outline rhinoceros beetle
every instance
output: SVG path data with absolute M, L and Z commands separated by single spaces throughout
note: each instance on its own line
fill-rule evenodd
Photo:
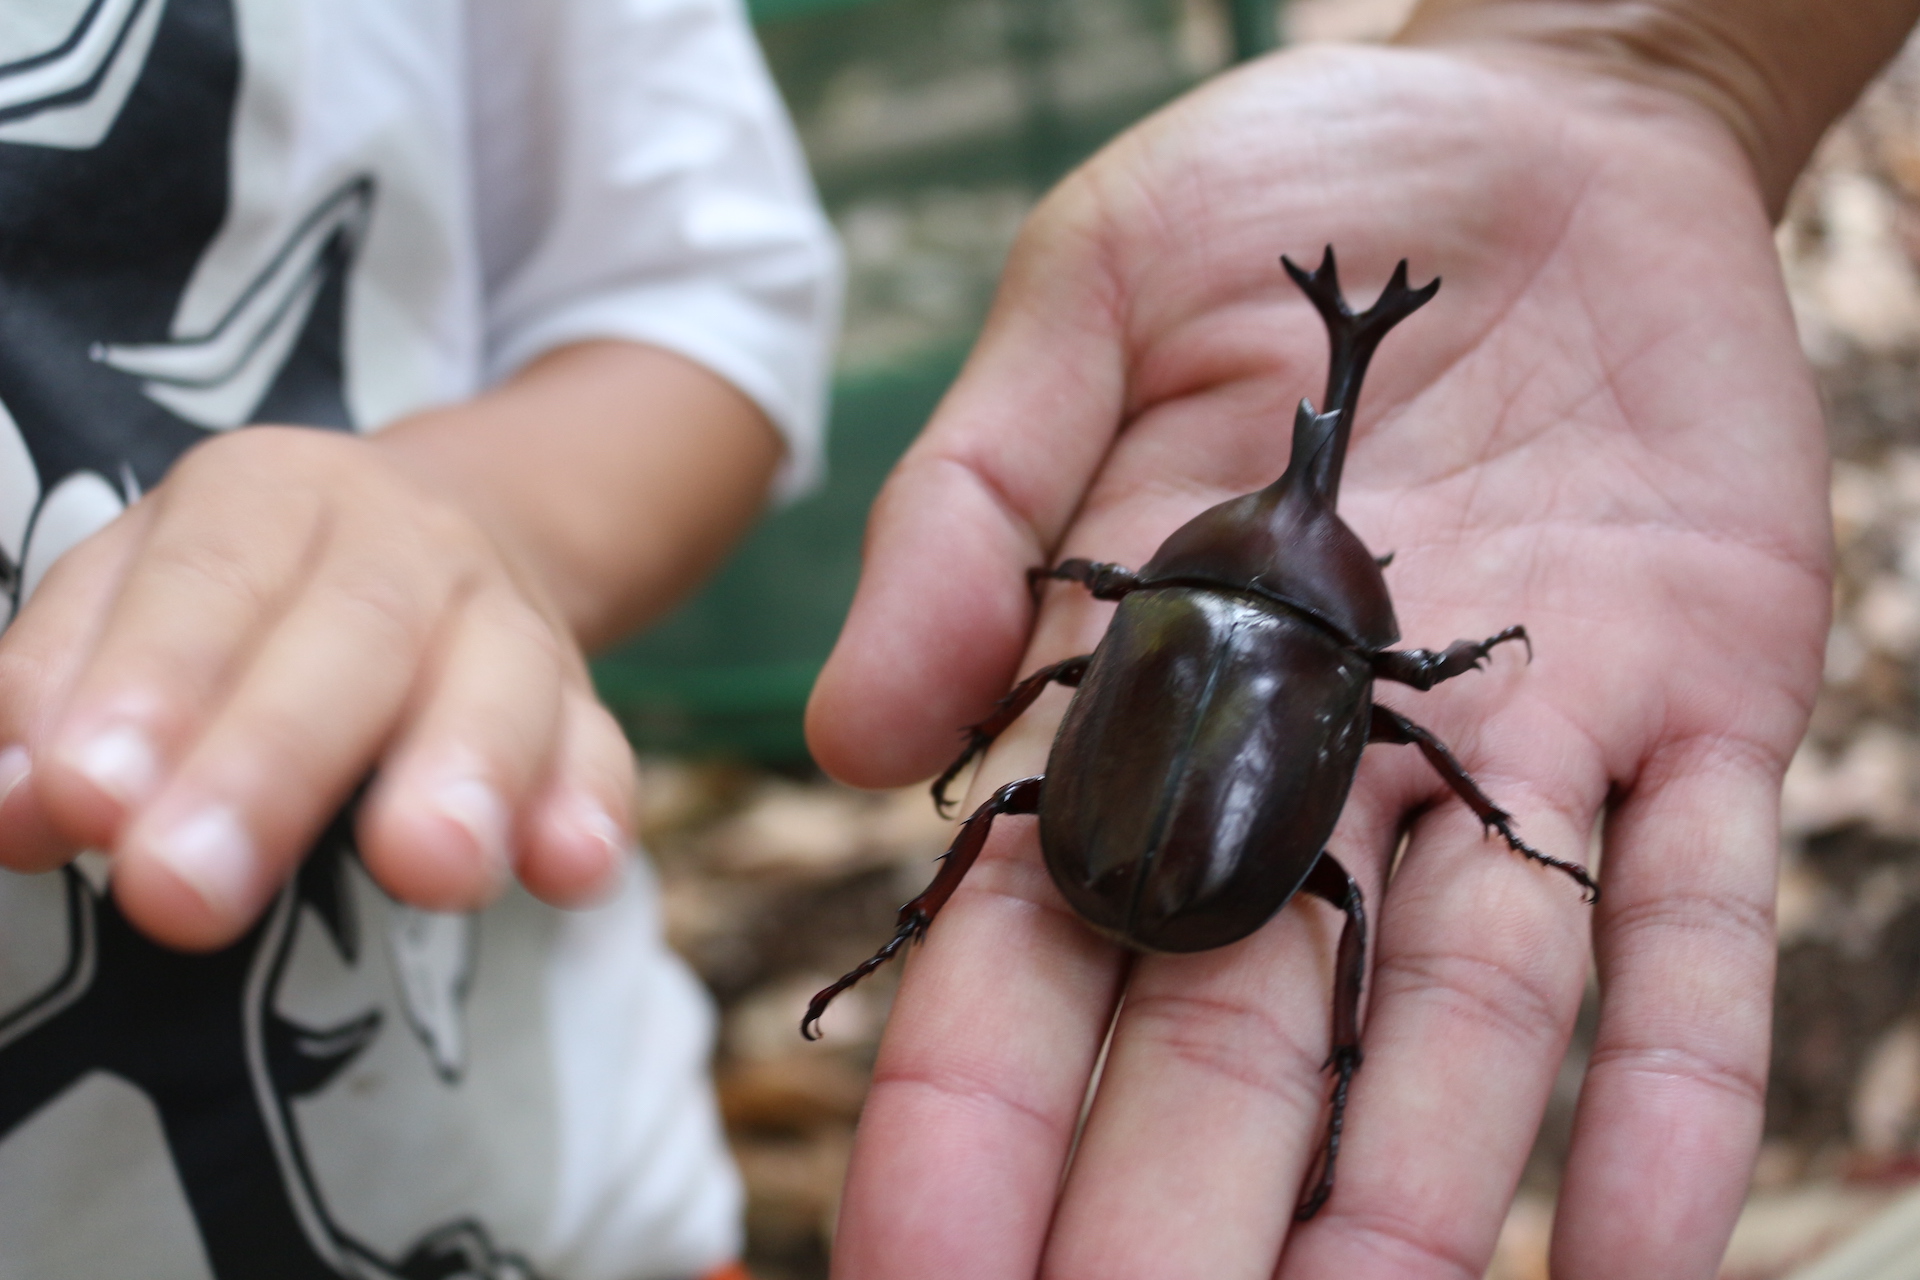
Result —
M 1530 642 L 1521 625 L 1440 650 L 1390 649 L 1400 636 L 1382 568 L 1334 510 L 1363 373 L 1385 333 L 1436 295 L 1440 281 L 1411 290 L 1404 259 L 1373 307 L 1356 316 L 1341 293 L 1331 246 L 1316 271 L 1280 260 L 1326 323 L 1332 347 L 1324 413 L 1303 400 L 1296 415 L 1289 466 L 1273 485 L 1207 509 L 1174 532 L 1139 571 L 1078 558 L 1028 572 L 1036 591 L 1047 578 L 1076 582 L 1119 607 L 1095 652 L 1048 665 L 1021 680 L 968 735 L 963 752 L 932 786 L 935 803 L 946 813 L 948 785 L 1052 683 L 1077 689 L 1053 742 L 1045 774 L 1007 783 L 965 820 L 928 890 L 900 909 L 896 933 L 876 954 L 814 997 L 801 1026 L 811 1039 L 829 1002 L 923 934 L 980 853 L 995 816 L 1037 813 L 1044 860 L 1061 894 L 1093 930 L 1135 951 L 1179 953 L 1225 946 L 1257 930 L 1299 891 L 1324 899 L 1346 915 L 1336 957 L 1329 1120 L 1315 1176 L 1295 1215 L 1310 1218 L 1331 1195 L 1349 1085 L 1361 1061 L 1359 1007 L 1365 968 L 1365 911 L 1359 885 L 1325 849 L 1368 742 L 1415 745 L 1453 791 L 1517 854 L 1570 875 L 1594 902 L 1599 890 L 1585 869 L 1529 847 L 1438 738 L 1371 697 L 1382 678 L 1423 690 L 1480 666 L 1497 645 Z

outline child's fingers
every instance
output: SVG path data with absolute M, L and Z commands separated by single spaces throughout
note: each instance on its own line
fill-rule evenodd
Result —
M 34 747 L 40 794 L 55 824 L 73 842 L 105 848 L 114 843 L 132 813 L 158 792 L 175 765 L 185 756 L 274 618 L 297 593 L 307 564 L 325 541 L 325 514 L 309 491 L 244 482 L 256 448 L 235 459 L 236 450 L 211 448 L 189 456 L 174 479 L 149 500 L 155 509 L 122 576 L 91 651 L 81 665 L 57 716 Z
M 158 940 L 186 948 L 222 946 L 245 929 L 370 766 L 407 710 L 452 596 L 448 584 L 427 570 L 428 558 L 389 553 L 385 567 L 373 564 L 379 538 L 342 539 L 315 570 L 307 587 L 254 651 L 228 696 L 191 728 L 192 738 L 152 798 L 136 810 L 114 848 L 116 893 L 128 916 Z
M 520 860 L 535 891 L 555 900 L 580 901 L 610 884 L 627 840 L 633 772 L 619 729 L 592 701 L 584 665 L 560 626 L 513 586 L 496 549 L 464 518 L 401 485 L 358 441 L 266 429 L 194 452 L 147 503 L 61 560 L 0 646 L 0 866 L 44 869 L 84 846 L 114 849 L 116 895 L 132 921 L 161 941 L 185 947 L 218 947 L 243 931 L 377 759 L 388 761 L 362 824 L 367 865 L 389 890 L 422 906 L 463 907 L 485 900 Z
M 0 865 L 22 873 L 46 870 L 69 859 L 79 847 L 56 832 L 42 803 L 29 749 L 39 731 L 58 710 L 62 698 L 88 654 L 153 510 L 143 503 L 71 550 L 54 564 L 37 588 L 32 609 L 24 611 L 0 637 Z
M 368 869 L 389 892 L 406 901 L 437 909 L 471 908 L 493 896 L 511 873 L 518 820 L 530 796 L 550 773 L 560 732 L 562 687 L 575 668 L 549 622 L 502 585 L 480 593 L 467 606 L 423 677 L 417 700 L 368 797 L 359 825 L 361 852 Z
M 553 771 L 538 794 L 530 800 L 522 826 L 519 876 L 531 893 L 558 905 L 584 905 L 607 893 L 617 882 L 621 866 L 633 847 L 631 829 L 636 777 L 630 749 L 617 722 L 584 685 L 570 683 L 562 692 L 562 720 Z

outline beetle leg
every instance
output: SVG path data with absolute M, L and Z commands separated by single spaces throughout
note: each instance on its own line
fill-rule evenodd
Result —
M 1135 572 L 1120 565 L 1077 558 L 1065 560 L 1051 569 L 1037 566 L 1026 571 L 1030 588 L 1037 592 L 1045 581 L 1052 579 L 1078 582 L 1087 587 L 1097 600 L 1118 600 L 1144 584 Z
M 1483 641 L 1458 640 L 1441 652 L 1419 649 L 1379 652 L 1371 658 L 1375 677 L 1402 683 L 1424 691 L 1445 680 L 1481 667 L 1492 649 L 1502 643 L 1517 640 L 1525 644 L 1529 662 L 1532 658 L 1530 638 L 1523 626 L 1514 625 Z
M 1310 1191 L 1303 1195 L 1295 1211 L 1295 1221 L 1308 1221 L 1325 1204 L 1333 1189 L 1335 1165 L 1343 1133 L 1344 1117 L 1350 1083 L 1363 1059 L 1360 1043 L 1359 1008 L 1365 973 L 1366 919 L 1361 889 L 1339 861 L 1323 852 L 1301 888 L 1329 902 L 1346 915 L 1337 953 L 1333 1010 L 1332 1046 L 1326 1066 L 1335 1076 L 1326 1136 Z
M 951 803 L 946 794 L 946 789 L 971 760 L 982 752 L 1032 704 L 1050 682 L 1077 689 L 1091 659 L 1091 655 L 1081 655 L 1040 669 L 1019 683 L 997 703 L 988 718 L 964 730 L 969 739 L 963 751 L 932 784 L 931 791 L 940 816 L 947 816 Z
M 1497 831 L 1513 850 L 1527 858 L 1563 872 L 1581 886 L 1589 903 L 1597 903 L 1601 891 L 1584 866 L 1545 855 L 1524 842 L 1512 831 L 1509 815 L 1488 798 L 1440 740 L 1430 732 L 1384 706 L 1374 705 L 1369 740 L 1375 742 L 1416 745 L 1445 782 L 1474 812 L 1488 829 Z
M 986 841 L 995 817 L 1002 814 L 1032 814 L 1038 811 L 1044 777 L 1036 776 L 1014 781 L 1000 788 L 963 823 L 930 886 L 898 910 L 896 933 L 878 952 L 813 997 L 800 1026 L 804 1038 L 811 1040 L 819 1038 L 817 1023 L 833 999 L 887 962 L 907 944 L 924 936 L 932 921 L 973 864 Z

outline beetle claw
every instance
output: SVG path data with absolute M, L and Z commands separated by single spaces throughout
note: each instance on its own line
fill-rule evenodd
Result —
M 1344 1071 L 1350 1073 L 1357 1070 L 1364 1063 L 1364 1053 L 1358 1045 L 1350 1046 L 1335 1046 L 1322 1066 L 1321 1071 Z
M 935 779 L 930 788 L 938 816 L 950 819 L 953 815 L 954 801 L 947 796 L 947 788 L 958 776 L 961 771 L 993 740 L 991 735 L 983 733 L 979 726 L 970 726 L 964 733 L 967 743 L 961 754 Z
M 1489 649 L 1498 644 L 1514 640 L 1520 641 L 1525 648 L 1527 664 L 1532 664 L 1534 654 L 1530 637 L 1524 625 L 1516 624 L 1507 628 L 1487 641 L 1485 647 Z
M 1581 864 L 1556 858 L 1539 851 L 1519 838 L 1508 825 L 1510 815 L 1498 810 L 1486 820 L 1487 828 L 1500 834 L 1512 850 L 1534 862 L 1561 871 L 1582 888 L 1584 902 L 1589 905 L 1597 904 L 1601 890 L 1586 868 Z
M 894 936 L 877 952 L 838 980 L 814 995 L 802 1020 L 800 1028 L 803 1038 L 812 1041 L 820 1039 L 819 1021 L 835 998 L 886 963 L 904 946 L 923 939 L 930 924 L 930 916 L 910 905 L 903 908 Z

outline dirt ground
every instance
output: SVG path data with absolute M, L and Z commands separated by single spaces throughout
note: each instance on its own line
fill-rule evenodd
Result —
M 1826 143 L 1778 234 L 1784 268 L 1828 407 L 1835 460 L 1833 491 L 1840 574 L 1824 692 L 1786 784 L 1779 985 L 1765 1150 L 1723 1274 L 1726 1280 L 1777 1280 L 1824 1253 L 1920 1176 L 1920 694 L 1914 661 L 1920 654 L 1920 271 L 1920 55 L 1910 50 Z M 922 886 L 951 829 L 934 817 L 923 791 L 858 794 L 825 782 L 726 765 L 650 760 L 643 767 L 648 798 L 643 839 L 662 865 L 670 933 L 723 1006 L 719 1092 L 750 1191 L 751 1264 L 761 1280 L 823 1278 L 839 1184 L 895 975 L 885 971 L 835 1006 L 824 1042 L 807 1046 L 794 1032 L 807 997 L 889 935 L 894 908 Z M 1490 1276 L 1503 1280 L 1546 1280 L 1545 1244 L 1592 1012 L 1587 1010 Z M 1392 25 L 1398 0 L 1296 0 L 1292 20 L 1296 38 L 1365 35 Z

